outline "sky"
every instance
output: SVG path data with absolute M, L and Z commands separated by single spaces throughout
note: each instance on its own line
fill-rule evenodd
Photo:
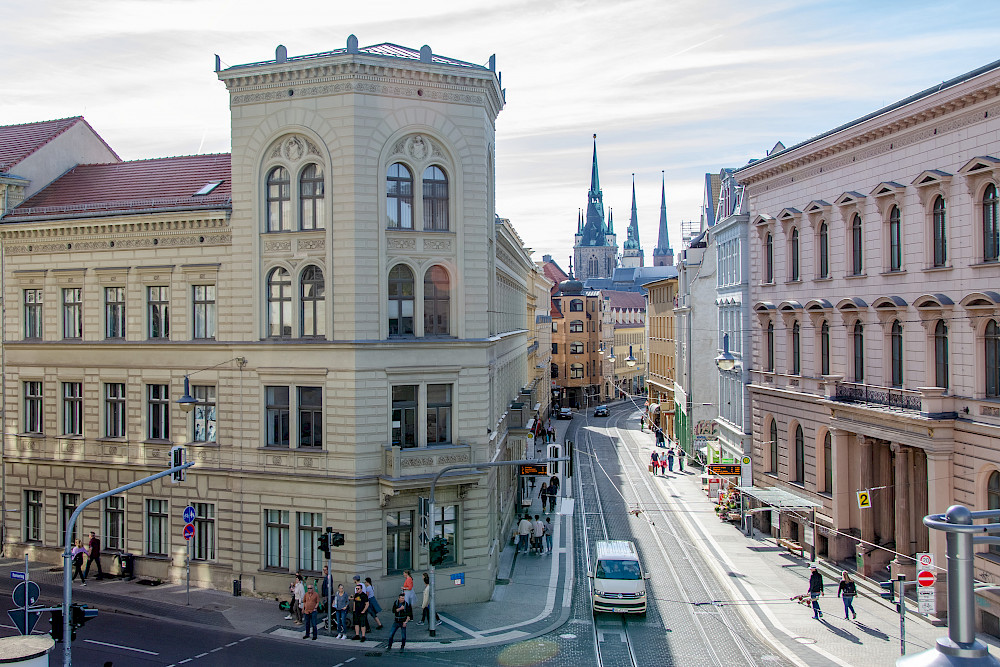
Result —
M 779 140 L 787 147 L 1000 57 L 996 38 L 1000 17 L 1000 2 L 943 1 L 764 0 L 752 3 L 729 0 L 504 0 L 338 2 L 182 0 L 127 0 L 19 2 L 0 0 L 3 52 L 0 68 L 0 126 L 82 115 L 124 160 L 230 151 L 228 94 L 214 72 L 214 53 L 227 66 L 272 59 L 276 45 L 285 44 L 290 57 L 345 47 L 348 35 L 356 34 L 361 46 L 391 42 L 481 64 L 495 53 L 507 102 L 497 121 L 497 214 L 510 219 L 537 260 L 549 253 L 567 269 L 579 208 L 585 208 L 595 132 L 605 209 L 611 208 L 620 247 L 626 238 L 634 173 L 641 243 L 649 265 L 657 239 L 662 177 L 665 181 L 670 244 L 679 251 L 681 221 L 700 219 L 705 175 L 761 157 Z

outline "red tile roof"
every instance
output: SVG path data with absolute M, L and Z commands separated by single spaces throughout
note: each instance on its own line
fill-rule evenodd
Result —
M 152 159 L 118 163 L 78 165 L 11 211 L 4 221 L 26 218 L 53 217 L 69 214 L 84 215 L 112 215 L 135 210 L 164 210 L 222 208 L 229 207 L 231 200 L 231 156 L 227 154 L 212 154 Z M 195 196 L 196 192 L 212 181 L 223 181 L 207 195 Z
M 613 290 L 601 290 L 602 295 L 609 299 L 609 306 L 613 309 L 622 309 L 645 310 L 646 306 L 646 301 L 644 295 L 639 292 L 632 292 Z
M 0 126 L 0 172 L 8 171 L 10 167 L 17 164 L 46 144 L 70 128 L 79 123 L 89 126 L 82 116 L 16 125 Z

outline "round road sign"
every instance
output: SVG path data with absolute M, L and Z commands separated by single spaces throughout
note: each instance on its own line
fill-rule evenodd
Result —
M 928 587 L 933 586 L 936 580 L 935 574 L 931 571 L 922 571 L 917 574 L 917 579 L 919 586 L 924 587 Z
M 190 524 L 194 521 L 196 514 L 194 507 L 190 506 L 186 506 L 183 512 L 183 519 L 186 524 Z
M 183 532 L 183 536 L 185 540 L 189 540 L 193 537 L 194 533 L 194 525 L 189 523 L 184 526 Z
M 932 564 L 933 559 L 930 554 L 921 554 L 919 558 L 919 564 L 924 566 L 928 566 Z
M 40 595 L 40 590 L 38 584 L 32 581 L 18 583 L 13 592 L 13 598 L 14 604 L 18 607 L 25 607 L 25 595 L 27 591 L 27 604 L 32 605 L 37 601 Z

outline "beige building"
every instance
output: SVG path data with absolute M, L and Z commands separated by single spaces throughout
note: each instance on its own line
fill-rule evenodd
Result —
M 819 504 L 814 534 L 802 512 L 782 514 L 782 535 L 816 544 L 820 554 L 833 560 L 854 559 L 866 575 L 891 569 L 913 575 L 915 553 L 931 550 L 944 565 L 944 534 L 924 528 L 921 518 L 958 502 L 975 509 L 1000 508 L 1000 272 L 997 203 L 1000 169 L 1000 69 L 995 64 L 956 78 L 788 149 L 782 148 L 736 172 L 750 203 L 751 299 L 754 308 L 752 394 L 755 485 L 779 487 Z M 983 591 L 978 602 L 982 628 L 1000 633 L 1000 597 Z M 1000 549 L 983 546 L 976 557 L 977 578 L 990 582 L 1000 575 Z M 858 491 L 869 491 L 872 508 L 859 509 Z M 945 595 L 938 595 L 938 607 L 944 610 Z
M 674 430 L 674 389 L 676 378 L 676 342 L 674 308 L 677 302 L 677 278 L 669 278 L 649 283 L 644 286 L 647 292 L 648 368 L 647 382 L 651 416 L 658 428 L 662 429 L 668 442 L 676 441 Z
M 605 376 L 605 396 L 619 398 L 623 393 L 635 399 L 642 405 L 645 400 L 646 372 L 646 300 L 642 293 L 611 290 L 602 290 L 601 294 L 604 300 L 612 335 L 610 348 L 614 354 L 603 354 L 607 360 L 607 368 Z
M 177 580 L 183 571 L 182 509 L 196 507 L 192 580 L 225 589 L 237 578 L 246 592 L 284 593 L 290 572 L 317 573 L 323 564 L 316 540 L 326 526 L 346 534 L 346 544 L 334 551 L 333 572 L 339 582 L 356 573 L 372 576 L 381 597 L 397 591 L 403 567 L 426 568 L 417 508 L 434 475 L 446 465 L 515 459 L 524 454 L 523 422 L 533 415 L 511 411 L 511 402 L 541 403 L 529 347 L 533 265 L 512 227 L 494 215 L 494 122 L 504 103 L 493 61 L 483 66 L 390 44 L 360 48 L 352 35 L 344 49 L 294 58 L 279 46 L 273 60 L 219 70 L 232 110 L 232 154 L 119 163 L 113 153 L 97 161 L 86 151 L 66 147 L 68 161 L 101 163 L 70 170 L 51 184 L 18 174 L 39 190 L 2 218 L 5 355 L 4 415 L 5 523 L 8 552 L 56 562 L 64 519 L 81 500 L 166 467 L 170 446 L 184 443 L 196 464 L 184 483 L 155 482 L 85 509 L 77 534 L 96 529 L 108 551 L 136 553 L 138 575 Z M 511 518 L 516 481 L 511 471 L 458 471 L 441 478 L 431 527 L 450 542 L 438 598 L 444 603 L 488 599 Z M 187 386 L 198 405 L 187 415 L 177 403 Z M 465 572 L 464 586 L 450 586 L 448 573 Z

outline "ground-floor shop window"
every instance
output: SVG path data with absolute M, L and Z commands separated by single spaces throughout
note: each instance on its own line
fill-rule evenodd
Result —
M 413 566 L 412 538 L 413 511 L 402 511 L 400 512 L 391 512 L 386 515 L 386 545 L 387 559 L 386 568 L 388 574 L 400 572 Z

